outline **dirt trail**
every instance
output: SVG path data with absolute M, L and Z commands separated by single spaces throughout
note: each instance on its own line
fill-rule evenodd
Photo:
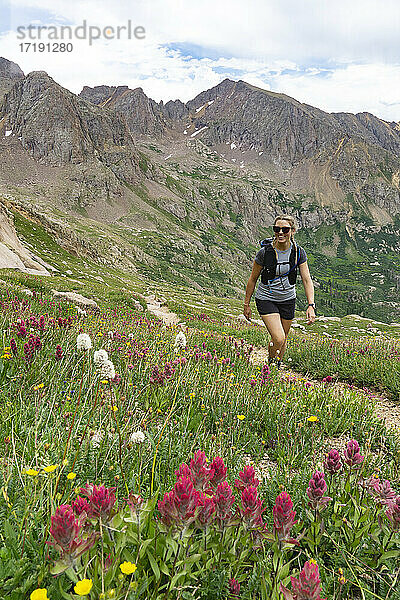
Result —
M 160 319 L 167 325 L 176 325 L 181 322 L 179 318 L 176 314 L 169 310 L 167 306 L 163 305 L 155 300 L 152 300 L 147 303 L 147 310 Z
M 400 404 L 383 396 L 375 396 L 375 413 L 378 418 L 384 422 L 387 429 L 396 429 L 400 433 Z M 177 315 L 168 309 L 168 307 L 152 299 L 147 306 L 148 310 L 157 317 L 161 319 L 166 325 L 177 325 L 182 322 Z M 264 347 L 254 347 L 250 360 L 254 364 L 260 365 L 265 363 L 268 358 L 268 349 Z M 284 364 L 282 366 L 282 372 L 288 375 L 292 375 L 297 378 L 304 377 L 304 374 L 293 371 Z M 338 381 L 332 384 L 339 393 L 348 386 L 345 382 Z M 318 385 L 322 385 L 320 381 L 308 378 L 308 380 Z M 359 390 L 361 394 L 364 393 L 362 389 L 353 385 L 353 389 Z M 196 330 L 189 328 L 191 332 Z

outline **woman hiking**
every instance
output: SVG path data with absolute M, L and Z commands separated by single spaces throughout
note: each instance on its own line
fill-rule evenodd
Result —
M 247 284 L 243 314 L 250 321 L 251 315 L 250 300 L 261 273 L 261 279 L 256 290 L 255 299 L 257 309 L 266 326 L 271 337 L 271 341 L 268 348 L 269 356 L 268 360 L 269 364 L 276 363 L 278 368 L 286 349 L 286 341 L 295 313 L 296 292 L 295 287 L 297 273 L 299 269 L 307 299 L 308 305 L 306 313 L 308 325 L 315 321 L 314 287 L 311 278 L 304 249 L 297 245 L 294 240 L 296 225 L 294 218 L 288 215 L 280 215 L 275 218 L 273 229 L 273 238 L 263 240 L 262 245 L 255 258 L 251 274 Z

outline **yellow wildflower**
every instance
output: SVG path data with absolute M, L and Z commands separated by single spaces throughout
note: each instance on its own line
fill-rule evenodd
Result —
M 135 564 L 131 562 L 127 561 L 125 561 L 120 565 L 120 569 L 123 574 L 128 575 L 133 574 L 136 570 L 137 568 Z
M 46 473 L 50 473 L 55 471 L 58 467 L 60 465 L 56 464 L 54 465 L 50 465 L 46 467 L 43 468 L 43 469 Z
M 317 416 L 311 416 L 306 419 L 310 422 L 317 422 L 319 420 Z
M 32 592 L 30 596 L 30 600 L 48 600 L 47 591 L 47 589 L 45 588 L 38 588 Z
M 78 583 L 74 586 L 74 590 L 76 594 L 80 596 L 84 596 L 89 594 L 92 588 L 93 584 L 92 579 L 83 579 L 83 580 L 76 582 Z
M 28 469 L 24 472 L 28 475 L 31 476 L 36 476 L 38 475 L 38 471 L 37 471 L 33 469 Z
M 68 472 L 67 478 L 68 480 L 72 480 L 76 477 L 76 473 L 72 472 L 70 472 L 69 474 Z
M 237 418 L 241 421 L 245 419 L 245 415 L 241 414 L 236 416 L 238 417 Z

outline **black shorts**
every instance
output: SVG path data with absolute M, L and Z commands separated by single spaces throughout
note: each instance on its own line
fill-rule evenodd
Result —
M 277 302 L 269 300 L 262 300 L 255 298 L 257 309 L 260 315 L 264 315 L 274 313 L 278 313 L 283 319 L 288 320 L 292 320 L 295 315 L 295 304 L 296 298 L 281 302 Z

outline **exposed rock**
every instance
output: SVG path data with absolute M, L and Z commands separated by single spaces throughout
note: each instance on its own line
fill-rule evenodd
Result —
M 135 145 L 124 121 L 113 112 L 91 105 L 59 85 L 43 71 L 34 71 L 19 81 L 4 97 L 0 107 L 0 122 L 2 130 L 10 130 L 21 139 L 22 146 L 31 153 L 35 159 L 53 165 L 77 164 L 92 161 L 103 164 L 111 169 L 116 176 L 127 181 L 137 182 L 140 176 Z
M 31 254 L 23 245 L 18 238 L 13 223 L 12 215 L 2 203 L 0 203 L 0 268 L 15 269 L 32 274 L 51 275 L 41 261 L 36 261 Z
M 11 61 L 4 58 L 0 57 L 0 99 L 4 94 L 8 92 L 15 83 L 24 77 L 24 73 L 17 64 Z
M 92 299 L 87 298 L 78 293 L 74 292 L 65 292 L 61 291 L 53 290 L 53 294 L 55 297 L 59 297 L 67 300 L 73 303 L 75 303 L 86 308 L 90 308 L 98 311 L 99 309 L 98 304 Z
M 92 88 L 85 86 L 78 96 L 101 107 L 105 107 L 124 117 L 130 131 L 138 133 L 145 133 L 155 135 L 159 135 L 165 130 L 167 125 L 159 106 L 156 102 L 146 96 L 142 88 L 135 88 L 133 91 L 126 86 L 99 86 Z

